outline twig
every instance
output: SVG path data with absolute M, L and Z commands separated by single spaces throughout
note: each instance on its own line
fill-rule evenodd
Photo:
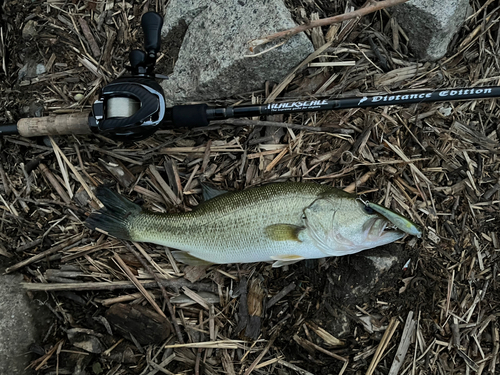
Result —
M 315 344 L 309 340 L 308 340 L 304 338 L 300 337 L 296 334 L 293 338 L 298 344 L 307 349 L 308 348 L 316 350 L 331 357 L 341 361 L 344 362 L 348 362 L 348 359 L 344 357 L 340 356 L 325 349 L 320 346 Z
M 160 365 L 159 363 L 159 365 L 153 362 L 149 362 L 148 364 L 155 369 L 148 374 L 156 374 L 157 372 L 161 372 L 167 375 L 173 375 L 175 374 L 164 368 L 167 365 L 164 365 L 162 366 L 163 361 Z M 173 357 L 176 354 L 172 354 Z M 168 359 L 171 357 L 167 358 Z
M 71 238 L 43 252 L 23 261 L 16 264 L 6 269 L 4 273 L 10 273 L 32 263 L 42 259 L 67 247 L 70 246 L 79 241 L 84 237 L 84 233 L 79 235 Z
M 73 196 L 73 192 L 72 192 L 69 180 L 69 176 L 67 172 L 67 170 L 61 158 L 62 150 L 59 154 L 59 152 L 55 152 L 56 159 L 59 165 L 61 174 L 62 174 L 63 180 L 67 190 L 70 198 L 74 197 Z M 49 138 L 53 146 L 56 143 L 50 135 Z
M 22 252 L 32 248 L 41 244 L 43 240 L 41 239 L 43 238 L 39 238 L 35 240 L 20 246 L 14 250 L 17 252 Z
M 52 137 L 49 137 L 50 140 L 53 148 L 57 155 L 58 152 L 62 158 L 74 174 L 75 176 L 82 185 L 91 199 L 97 203 L 101 208 L 103 207 L 102 203 L 97 199 L 93 192 L 88 185 L 83 179 L 80 174 L 67 158 L 66 156 L 55 142 Z
M 190 289 L 186 286 L 184 286 L 183 289 L 185 295 L 200 305 L 207 310 L 209 310 L 209 302 L 208 302 L 202 297 L 195 292 Z
M 86 23 L 85 19 L 80 17 L 78 20 L 83 33 L 89 44 L 91 49 L 94 56 L 94 57 L 98 58 L 101 54 L 100 50 L 91 32 L 87 22 Z
M 410 344 L 415 330 L 416 324 L 413 318 L 413 311 L 410 311 L 407 317 L 401 340 L 392 364 L 388 375 L 397 375 L 403 363 Z
M 120 267 L 143 295 L 146 299 L 156 311 L 159 314 L 164 318 L 167 319 L 166 315 L 163 312 L 157 304 L 152 298 L 151 296 L 146 290 L 139 282 L 135 276 L 126 264 L 116 252 L 113 257 L 116 261 Z
M 488 369 L 490 374 L 495 374 L 496 364 L 500 346 L 500 339 L 499 330 L 494 323 L 493 325 L 492 323 L 492 327 L 493 345 L 494 345 L 493 350 L 492 358 L 490 362 L 489 367 Z
M 198 348 L 196 352 L 195 365 L 194 371 L 195 375 L 200 375 L 200 370 L 201 354 L 203 349 L 202 348 Z M 203 331 L 203 312 L 201 309 L 199 312 L 199 327 L 200 331 Z
M 275 340 L 278 336 L 281 330 L 277 329 L 271 338 L 266 346 L 259 355 L 245 372 L 244 375 L 248 375 L 252 372 L 269 350 Z
M 11 191 L 7 178 L 5 171 L 3 167 L 2 161 L 0 159 L 0 178 L 2 182 L 6 196 L 9 196 L 11 192 Z M 1 147 L 0 150 L 1 152 Z
M 155 370 L 151 371 L 146 375 L 154 375 L 159 371 L 163 372 L 167 374 L 172 375 L 173 373 L 165 369 L 165 368 L 169 363 L 173 361 L 175 357 L 175 353 L 172 353 L 172 354 L 159 364 L 157 364 L 151 360 L 152 361 L 148 361 L 148 365 L 152 366 Z
M 279 361 L 278 359 L 278 363 L 295 371 L 301 375 L 314 375 L 314 374 L 297 366 L 293 364 L 280 359 Z
M 35 368 L 35 372 L 36 371 L 40 370 L 59 348 L 61 347 L 65 340 L 63 339 L 62 339 L 56 343 L 43 357 L 39 358 L 39 360 L 33 362 L 30 366 L 31 367 L 38 363 L 37 367 Z M 40 360 L 40 363 L 37 362 Z
M 179 198 L 176 195 L 171 188 L 161 176 L 156 167 L 153 163 L 149 165 L 149 170 L 151 174 L 156 180 L 162 189 L 162 195 L 168 199 L 166 203 L 171 203 L 175 205 L 179 205 L 181 202 Z
M 153 275 L 156 282 L 161 291 L 170 314 L 172 323 L 176 332 L 178 339 L 180 343 L 184 343 L 182 335 L 176 318 L 175 313 L 171 304 L 170 299 L 165 289 L 157 275 L 147 262 L 140 256 L 138 252 L 133 249 L 131 245 L 124 241 L 122 241 L 130 252 L 137 258 L 149 274 Z
M 385 0 L 378 2 L 374 2 L 370 5 L 352 12 L 339 15 L 327 18 L 311 21 L 307 24 L 302 25 L 261 38 L 252 40 L 248 42 L 250 51 L 254 52 L 254 48 L 260 45 L 266 44 L 276 39 L 283 38 L 288 38 L 303 31 L 316 27 L 320 27 L 330 25 L 334 23 L 338 23 L 355 18 L 362 17 L 373 12 L 407 2 L 409 0 Z
M 35 283 L 20 283 L 26 290 L 35 291 L 44 291 L 48 292 L 59 291 L 79 291 L 102 290 L 109 290 L 132 289 L 137 287 L 130 281 L 117 281 L 113 282 L 96 282 L 80 283 L 76 285 L 73 283 L 59 283 L 55 284 Z M 172 280 L 160 280 L 161 285 L 173 288 L 178 289 L 184 286 L 188 286 L 199 291 L 207 291 L 213 293 L 217 292 L 212 284 L 200 283 L 193 284 L 184 279 Z M 140 281 L 140 284 L 145 288 L 154 288 L 158 286 L 157 281 Z M 12 272 L 8 268 L 6 271 Z M 16 268 L 17 269 L 25 265 Z
M 52 173 L 45 164 L 41 163 L 39 165 L 40 170 L 43 172 L 48 181 L 54 188 L 62 199 L 66 204 L 71 204 L 72 200 L 71 199 L 57 180 Z
M 370 171 L 366 173 L 357 180 L 349 185 L 345 188 L 343 190 L 349 193 L 353 193 L 356 189 L 358 187 L 362 185 L 372 177 L 376 174 L 375 173 L 374 171 Z
M 365 375 L 372 375 L 375 369 L 382 358 L 383 354 L 387 347 L 395 331 L 399 324 L 399 320 L 395 317 L 392 317 L 388 327 L 384 334 L 381 341 L 378 346 L 371 363 Z
M 165 345 L 164 348 L 202 348 L 225 349 L 236 349 L 240 346 L 237 345 L 245 342 L 244 341 L 238 340 L 223 340 L 219 341 L 211 342 L 213 341 L 205 342 L 200 342 L 181 344 Z
M 289 293 L 295 289 L 296 287 L 295 283 L 290 283 L 289 285 L 284 288 L 269 300 L 266 306 L 266 310 L 270 308 L 275 304 Z
M 226 125 L 224 124 L 239 126 L 260 126 L 277 127 L 293 129 L 300 130 L 305 130 L 313 132 L 340 132 L 344 129 L 336 129 L 316 127 L 300 125 L 292 124 L 270 121 L 264 121 L 244 119 L 225 119 L 227 120 L 212 121 L 210 125 Z M 197 128 L 193 130 L 201 130 L 206 131 L 206 128 Z

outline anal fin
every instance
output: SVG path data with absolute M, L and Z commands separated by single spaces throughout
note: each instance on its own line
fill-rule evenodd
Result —
M 272 266 L 274 268 L 278 268 L 286 265 L 290 265 L 298 262 L 305 259 L 303 256 L 295 255 L 280 255 L 278 256 L 272 256 L 271 259 L 275 261 Z
M 193 266 L 206 266 L 214 264 L 214 263 L 198 258 L 184 251 L 172 251 L 172 254 L 175 260 L 181 263 L 182 263 Z

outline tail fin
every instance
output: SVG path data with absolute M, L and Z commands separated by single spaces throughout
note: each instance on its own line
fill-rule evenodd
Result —
M 92 213 L 86 220 L 85 224 L 89 229 L 96 230 L 121 239 L 131 240 L 130 229 L 130 219 L 142 211 L 141 207 L 131 202 L 122 196 L 112 191 L 108 188 L 104 186 L 99 186 L 96 190 L 96 195 L 100 201 L 104 204 L 104 207 L 98 211 Z

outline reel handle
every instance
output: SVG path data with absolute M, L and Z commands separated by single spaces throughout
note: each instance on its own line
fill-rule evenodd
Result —
M 148 12 L 143 15 L 141 22 L 141 25 L 143 29 L 145 41 L 144 40 L 145 49 L 146 53 L 150 59 L 156 59 L 156 55 L 159 51 L 161 46 L 161 31 L 163 22 L 163 18 L 159 14 L 155 12 Z

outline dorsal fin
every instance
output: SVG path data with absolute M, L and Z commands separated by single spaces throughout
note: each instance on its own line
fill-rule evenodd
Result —
M 219 189 L 212 187 L 212 186 L 202 182 L 201 185 L 202 189 L 203 201 L 207 201 L 220 195 L 227 193 L 227 192 L 228 191 Z

